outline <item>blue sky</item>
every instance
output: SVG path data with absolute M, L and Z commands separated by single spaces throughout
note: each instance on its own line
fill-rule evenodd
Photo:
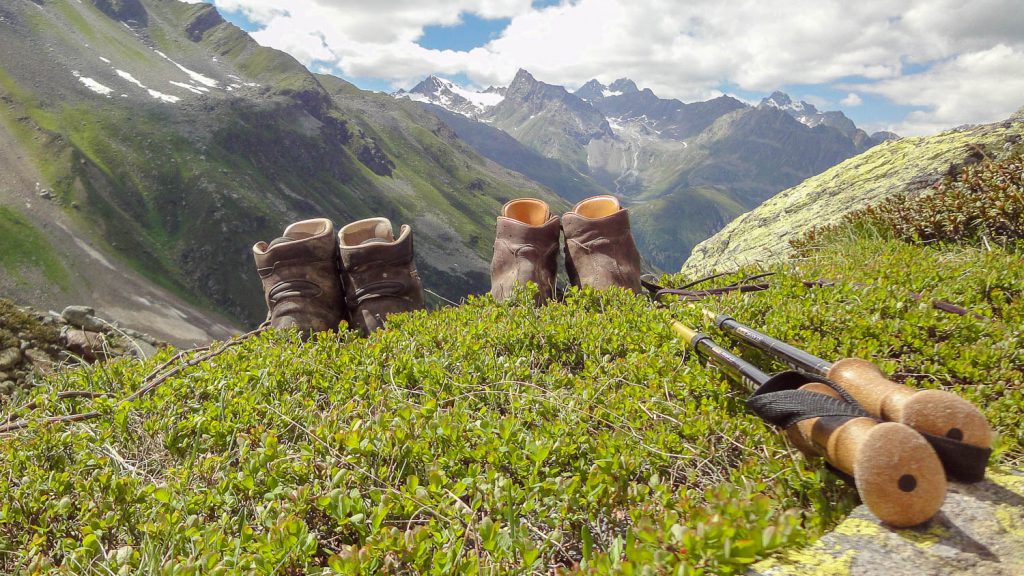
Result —
M 427 3 L 416 0 L 363 1 L 352 0 L 214 0 L 226 18 L 252 33 L 257 41 L 289 52 L 316 71 L 334 73 L 365 89 L 387 91 L 408 88 L 431 73 L 474 87 L 508 84 L 518 67 L 525 68 L 540 80 L 573 88 L 594 77 L 605 83 L 626 76 L 660 96 L 693 102 L 726 93 L 754 103 L 776 89 L 826 110 L 840 109 L 866 130 L 890 129 L 903 134 L 924 134 L 961 124 L 996 121 L 1024 104 L 1024 13 L 1017 0 L 908 0 L 900 3 L 852 4 L 839 0 L 791 0 L 787 2 L 694 0 L 684 3 L 667 3 L 662 0 L 437 0 Z

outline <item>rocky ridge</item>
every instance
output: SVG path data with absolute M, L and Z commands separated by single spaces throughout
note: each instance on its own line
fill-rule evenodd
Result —
M 836 129 L 853 140 L 857 145 L 866 149 L 886 141 L 900 138 L 896 133 L 885 131 L 879 131 L 869 135 L 858 127 L 841 111 L 820 111 L 813 105 L 805 101 L 793 101 L 787 94 L 777 91 L 761 100 L 758 108 L 773 108 L 782 110 L 804 124 L 812 128 L 816 126 L 823 125 Z

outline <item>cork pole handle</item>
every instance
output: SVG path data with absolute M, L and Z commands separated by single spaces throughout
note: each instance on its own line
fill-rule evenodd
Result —
M 875 365 L 865 360 L 854 358 L 848 358 L 836 361 L 828 371 L 827 377 L 839 384 L 871 414 L 884 420 L 901 423 L 921 432 L 958 441 L 981 448 L 991 448 L 992 431 L 985 417 L 974 405 L 952 393 L 936 390 L 918 390 L 893 382 Z
M 813 443 L 812 438 L 812 433 L 814 422 L 818 419 L 806 419 L 798 422 L 785 430 L 786 436 L 797 449 L 808 457 L 825 457 L 825 451 Z M 827 385 L 822 383 L 809 383 L 798 388 L 801 390 L 819 393 L 830 396 L 841 400 L 841 396 L 834 389 Z
M 916 432 L 907 426 L 896 423 L 880 423 L 870 418 L 835 418 L 823 417 L 804 420 L 787 429 L 787 434 L 801 451 L 810 456 L 822 456 L 838 469 L 854 477 L 856 487 L 862 500 L 880 520 L 895 527 L 907 527 L 919 524 L 932 518 L 944 501 L 947 486 L 942 465 L 931 446 Z M 800 389 L 835 396 L 839 396 L 832 389 L 822 384 L 811 383 Z

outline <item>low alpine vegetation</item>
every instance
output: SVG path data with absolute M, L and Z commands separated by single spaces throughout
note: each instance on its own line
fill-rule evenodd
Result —
M 139 401 L 117 406 L 166 355 L 143 363 L 127 359 L 58 374 L 33 392 L 36 410 L 16 408 L 30 398 L 14 398 L 6 409 L 33 423 L 0 443 L 0 572 L 207 574 L 240 572 L 333 574 L 414 573 L 512 573 L 725 574 L 741 572 L 756 559 L 816 536 L 843 517 L 855 503 L 856 492 L 817 463 L 808 463 L 742 404 L 748 393 L 683 349 L 667 325 L 673 316 L 701 326 L 700 314 L 681 303 L 659 309 L 639 295 L 570 290 L 564 302 L 535 309 L 529 292 L 501 305 L 479 297 L 457 308 L 395 316 L 371 338 L 326 334 L 303 343 L 290 333 L 265 332 L 167 381 Z M 915 386 L 951 389 L 981 406 L 1002 438 L 993 462 L 1018 466 L 1024 457 L 1022 342 L 1024 263 L 1018 252 L 965 246 L 941 249 L 880 238 L 862 231 L 843 235 L 812 258 L 778 269 L 770 290 L 703 302 L 829 359 L 856 354 L 880 362 L 895 378 Z M 947 314 L 909 296 L 910 290 L 959 304 L 982 316 Z M 69 425 L 43 425 L 41 417 L 98 409 L 100 417 Z M 94 399 L 56 399 L 68 389 L 109 393 Z M 806 289 L 800 279 L 832 278 L 833 286 Z

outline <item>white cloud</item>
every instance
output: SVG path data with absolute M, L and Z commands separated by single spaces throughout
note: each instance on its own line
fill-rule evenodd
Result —
M 528 69 L 539 79 L 572 87 L 594 78 L 607 82 L 625 75 L 663 96 L 691 101 L 717 96 L 726 84 L 742 90 L 767 92 L 784 85 L 818 85 L 860 79 L 855 90 L 883 95 L 896 103 L 924 107 L 906 126 L 974 121 L 952 117 L 947 111 L 964 109 L 963 100 L 980 99 L 972 108 L 990 111 L 987 120 L 995 120 L 1024 103 L 1024 91 L 986 80 L 986 91 L 973 86 L 947 86 L 953 93 L 931 90 L 918 93 L 903 87 L 917 83 L 921 74 L 904 76 L 905 66 L 933 64 L 934 78 L 956 78 L 948 69 L 950 62 L 959 62 L 963 73 L 971 55 L 985 54 L 986 79 L 997 73 L 1024 78 L 1024 68 L 1017 57 L 1024 49 L 1024 13 L 1017 0 L 864 0 L 854 3 L 841 0 L 793 0 L 789 2 L 694 0 L 684 3 L 672 0 L 564 0 L 556 6 L 532 9 L 530 0 L 390 0 L 382 3 L 351 0 L 216 0 L 217 7 L 240 12 L 266 28 L 252 35 L 261 43 L 288 51 L 305 63 L 326 62 L 347 76 L 380 78 L 406 89 L 429 73 L 448 75 L 463 73 L 480 86 L 506 84 L 520 67 Z M 487 18 L 511 18 L 511 24 L 487 45 L 467 51 L 429 50 L 416 44 L 427 25 L 456 25 L 464 12 Z
M 959 124 L 991 122 L 1005 117 L 1024 104 L 1024 49 L 998 44 L 992 48 L 966 53 L 932 66 L 929 70 L 872 84 L 858 84 L 853 89 L 884 96 L 892 101 L 925 108 L 909 114 L 903 122 L 888 128 L 901 134 L 908 135 L 933 133 Z
M 863 102 L 862 98 L 856 93 L 851 92 L 847 96 L 840 100 L 840 105 L 847 107 L 855 107 L 861 105 Z

